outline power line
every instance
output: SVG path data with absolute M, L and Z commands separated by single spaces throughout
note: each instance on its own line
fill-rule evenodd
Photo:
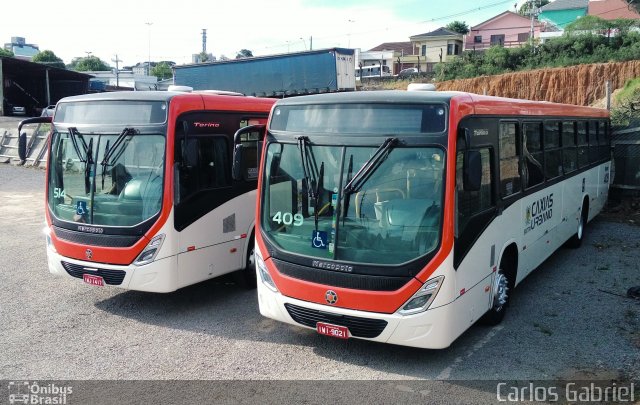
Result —
M 418 22 L 405 24 L 382 28 L 372 30 L 362 31 L 350 34 L 352 35 L 362 35 L 376 32 L 385 31 L 409 25 L 416 25 L 445 20 L 461 16 L 497 6 L 512 2 L 514 0 L 502 0 L 500 1 L 491 3 L 483 6 L 477 7 L 460 12 L 443 16 L 437 17 L 431 19 Z M 324 37 L 318 37 L 318 39 L 323 40 L 344 36 L 346 34 L 338 34 Z M 287 45 L 286 43 L 284 44 L 274 45 L 261 48 L 263 49 L 270 49 L 283 47 Z

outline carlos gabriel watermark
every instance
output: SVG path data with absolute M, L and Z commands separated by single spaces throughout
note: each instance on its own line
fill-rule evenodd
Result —
M 57 405 L 64 405 L 68 404 L 69 397 L 73 391 L 73 387 L 66 385 L 66 386 L 53 383 L 43 383 L 24 381 L 12 381 L 8 383 L 8 396 L 9 404 L 21 404 L 44 405 L 48 404 Z
M 516 384 L 501 382 L 497 384 L 496 391 L 496 399 L 500 402 L 554 402 L 561 401 L 571 403 L 608 402 L 617 403 L 634 403 L 636 398 L 635 383 L 629 383 L 625 384 L 605 381 L 597 382 L 586 382 L 575 382 L 551 383 L 547 384 L 530 382 L 525 384 Z

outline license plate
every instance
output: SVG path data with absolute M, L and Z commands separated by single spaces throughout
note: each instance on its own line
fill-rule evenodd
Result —
M 318 322 L 316 325 L 317 332 L 320 334 L 338 338 L 345 339 L 349 339 L 349 331 L 347 327 L 336 325 L 329 324 Z
M 102 277 L 88 274 L 83 274 L 83 281 L 91 285 L 98 286 L 104 286 L 104 280 Z

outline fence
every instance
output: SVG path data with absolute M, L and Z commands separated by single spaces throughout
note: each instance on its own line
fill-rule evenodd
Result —
M 640 127 L 634 127 L 613 132 L 612 139 L 613 156 L 615 168 L 615 175 L 612 186 L 616 188 L 631 190 L 640 190 Z

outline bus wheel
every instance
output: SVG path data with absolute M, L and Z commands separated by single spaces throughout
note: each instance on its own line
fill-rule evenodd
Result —
M 491 308 L 481 319 L 481 323 L 488 325 L 496 325 L 500 323 L 504 317 L 509 302 L 511 286 L 513 285 L 513 281 L 509 280 L 509 274 L 506 270 L 504 261 L 503 259 L 497 273 L 492 287 L 493 291 L 493 304 Z
M 568 242 L 567 245 L 571 248 L 579 248 L 581 245 L 584 238 L 586 225 L 587 224 L 588 206 L 585 201 L 582 207 L 580 215 L 576 232 Z
M 255 263 L 255 246 L 253 234 L 249 241 L 249 247 L 246 259 L 245 268 L 234 273 L 234 278 L 237 284 L 247 289 L 252 289 L 256 288 L 257 284 L 256 270 Z

